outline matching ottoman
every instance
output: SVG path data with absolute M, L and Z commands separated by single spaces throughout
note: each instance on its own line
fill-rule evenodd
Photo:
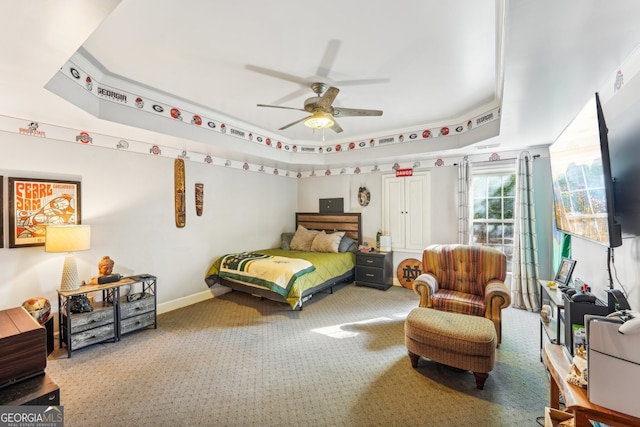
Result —
M 493 321 L 483 317 L 440 311 L 429 308 L 418 307 L 412 310 L 408 315 L 405 322 L 405 342 L 411 362 L 413 368 L 417 368 L 419 357 L 422 356 L 437 362 L 456 368 L 472 371 L 475 377 L 477 389 L 482 390 L 489 373 L 493 368 L 495 361 L 495 352 L 497 345 L 497 337 Z

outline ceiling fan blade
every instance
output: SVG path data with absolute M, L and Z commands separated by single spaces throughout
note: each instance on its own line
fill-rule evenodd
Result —
M 383 111 L 379 110 L 357 109 L 347 108 L 334 107 L 333 115 L 337 117 L 342 117 L 365 116 L 381 116 L 383 113 Z
M 301 88 L 282 97 L 272 102 L 275 104 L 283 104 L 287 102 L 308 94 L 308 88 L 304 87 L 306 88 Z
M 303 121 L 312 116 L 306 116 L 301 119 L 297 120 L 286 125 L 278 129 L 280 130 L 284 130 Z
M 323 56 L 317 69 L 316 74 L 318 76 L 324 77 L 328 77 L 329 74 L 332 68 L 339 49 L 341 44 L 340 40 L 332 39 L 328 43 Z
M 274 70 L 249 64 L 245 65 L 245 67 L 248 70 L 271 76 L 277 78 L 293 82 L 307 86 L 308 82 L 304 79 L 297 76 Z
M 307 110 L 297 108 L 282 106 L 273 105 L 261 104 L 257 104 L 258 107 L 264 107 L 275 108 L 292 110 L 301 111 L 305 111 Z
M 329 87 L 324 93 L 321 97 L 317 104 L 325 111 L 329 109 L 339 92 L 339 89 L 335 87 Z
M 341 133 L 343 130 L 334 118 L 334 125 L 329 128 L 333 130 L 333 131 L 337 133 Z
M 337 86 L 348 86 L 361 85 L 370 84 L 389 83 L 391 80 L 388 78 L 380 78 L 376 79 L 370 79 L 350 80 L 336 81 L 333 83 Z

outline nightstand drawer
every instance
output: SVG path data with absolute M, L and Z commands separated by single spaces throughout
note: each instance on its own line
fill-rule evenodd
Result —
M 358 279 L 358 281 L 374 283 L 385 283 L 385 273 L 383 269 L 366 267 L 362 266 L 358 266 L 356 272 L 356 276 Z
M 71 339 L 71 348 L 75 350 L 97 343 L 110 339 L 116 340 L 115 324 L 113 323 L 79 333 L 72 334 Z
M 73 334 L 114 322 L 114 311 L 112 307 L 106 307 L 103 309 L 96 309 L 92 312 L 84 313 L 74 313 L 70 315 L 71 334 Z
M 385 257 L 378 254 L 373 255 L 365 253 L 359 253 L 355 256 L 357 256 L 357 266 L 365 266 L 372 267 L 383 268 L 385 264 Z
M 154 311 L 156 306 L 155 303 L 155 296 L 146 294 L 144 298 L 135 301 L 129 302 L 127 301 L 126 297 L 121 298 L 121 304 L 120 306 L 121 312 L 120 316 L 122 320 L 130 317 L 151 311 Z
M 131 332 L 151 326 L 155 325 L 155 317 L 156 315 L 154 311 L 143 313 L 143 314 L 122 320 L 120 326 L 121 330 L 120 331 L 121 334 L 125 334 Z

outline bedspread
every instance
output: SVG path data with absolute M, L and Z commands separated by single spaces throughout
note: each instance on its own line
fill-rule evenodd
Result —
M 306 260 L 287 257 L 248 252 L 244 252 L 237 254 L 230 254 L 223 257 L 220 264 L 220 277 L 238 280 L 269 288 L 269 289 L 282 295 L 286 296 L 295 279 L 307 273 L 316 270 L 312 263 Z
M 331 282 L 336 278 L 346 274 L 355 268 L 355 254 L 350 252 L 342 253 L 323 253 L 285 250 L 278 248 L 251 251 L 255 253 L 266 255 L 300 259 L 310 262 L 315 268 L 315 270 L 295 278 L 288 290 L 279 289 L 271 290 L 282 296 L 288 303 L 293 308 L 299 305 L 301 300 L 306 294 L 310 290 L 324 283 Z M 220 269 L 223 257 L 219 257 L 213 262 L 205 276 L 205 281 L 209 287 L 220 283 L 220 278 L 225 276 L 220 274 Z M 248 282 L 241 279 L 242 282 Z

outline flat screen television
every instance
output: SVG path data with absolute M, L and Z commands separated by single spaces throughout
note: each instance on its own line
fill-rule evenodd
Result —
M 611 164 L 611 172 L 614 179 L 615 201 L 615 211 L 616 219 L 622 224 L 622 238 L 640 237 L 640 87 L 633 87 L 629 84 L 604 106 L 603 110 L 606 115 L 608 128 L 608 136 Z M 624 91 L 630 91 L 627 95 Z M 624 95 L 626 99 L 620 98 Z
M 614 182 L 611 173 L 607 129 L 598 94 L 596 94 L 549 148 L 552 177 L 556 226 L 560 231 L 604 245 L 610 248 L 621 246 L 622 242 L 621 227 L 615 217 Z

